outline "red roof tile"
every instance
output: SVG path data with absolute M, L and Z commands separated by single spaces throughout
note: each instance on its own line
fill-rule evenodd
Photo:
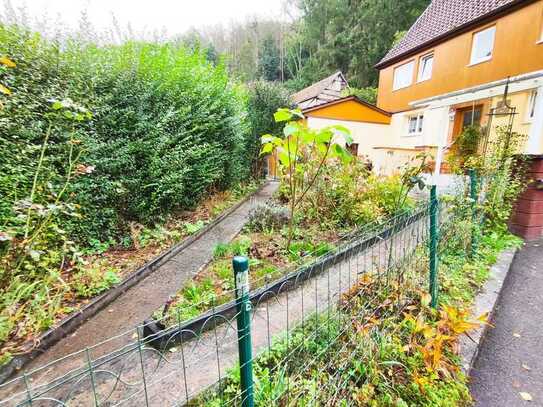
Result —
M 381 67 L 388 65 L 398 59 L 402 56 L 460 28 L 477 22 L 483 18 L 510 7 L 514 4 L 522 3 L 526 3 L 528 0 L 432 0 L 431 3 L 412 26 L 406 34 L 385 56 L 376 66 Z

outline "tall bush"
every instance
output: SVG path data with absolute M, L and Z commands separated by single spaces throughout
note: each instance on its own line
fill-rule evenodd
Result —
M 27 30 L 0 24 L 0 218 L 0 365 L 9 359 L 11 353 L 19 352 L 24 341 L 54 324 L 58 317 L 72 311 L 71 304 L 77 303 L 77 298 L 95 295 L 119 281 L 115 270 L 99 262 L 89 265 L 83 261 L 81 248 L 93 239 L 127 241 L 130 222 L 150 224 L 163 220 L 176 211 L 193 207 L 207 192 L 228 187 L 250 176 L 250 163 L 245 150 L 251 136 L 246 114 L 246 91 L 229 81 L 225 68 L 208 62 L 203 51 L 193 51 L 172 44 L 126 43 L 120 46 L 101 46 L 71 40 L 55 43 Z
M 158 220 L 177 208 L 190 208 L 211 188 L 225 188 L 247 177 L 250 167 L 244 155 L 244 144 L 249 132 L 243 113 L 245 108 L 244 93 L 230 84 L 223 66 L 213 67 L 206 59 L 205 55 L 169 45 L 160 45 L 129 43 L 122 46 L 99 51 L 99 55 L 106 69 L 92 78 L 97 110 L 90 159 L 99 174 L 85 186 L 84 192 L 101 200 L 88 207 L 91 212 L 105 199 L 106 206 L 115 208 L 122 218 L 147 223 Z
M 96 168 L 90 176 L 77 179 L 70 185 L 71 200 L 80 206 L 81 219 L 66 218 L 66 225 L 75 238 L 84 243 L 89 238 L 106 239 L 120 237 L 126 230 L 126 221 L 134 221 L 147 224 L 162 220 L 175 210 L 193 207 L 210 189 L 223 189 L 248 177 L 250 166 L 245 150 L 250 138 L 249 126 L 246 117 L 246 94 L 242 89 L 230 83 L 224 66 L 213 66 L 199 50 L 192 51 L 176 45 L 129 42 L 120 46 L 98 46 L 67 41 L 61 45 L 45 40 L 38 35 L 13 27 L 0 26 L 0 55 L 8 55 L 18 66 L 2 72 L 2 83 L 14 91 L 3 99 L 4 108 L 0 112 L 0 129 L 2 173 L 0 181 L 0 226 L 8 229 L 15 217 L 14 204 L 29 194 L 38 151 L 47 128 L 46 113 L 52 99 L 70 99 L 88 108 L 93 114 L 92 120 L 77 131 L 83 152 L 81 160 Z M 64 146 L 54 131 L 49 144 L 44 174 L 52 180 L 63 175 Z

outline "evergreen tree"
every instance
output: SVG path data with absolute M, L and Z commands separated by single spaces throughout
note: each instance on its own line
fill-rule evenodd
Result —
M 268 81 L 273 81 L 280 80 L 280 54 L 278 49 L 272 36 L 270 35 L 264 39 L 260 48 L 258 67 L 258 76 Z

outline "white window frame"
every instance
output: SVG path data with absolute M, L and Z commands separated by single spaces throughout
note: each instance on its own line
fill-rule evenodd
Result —
M 427 54 L 420 57 L 419 61 L 418 82 L 421 82 L 429 80 L 432 78 L 433 70 L 434 57 L 434 53 L 433 52 Z M 432 60 L 431 65 L 429 69 L 429 73 L 427 77 L 423 76 L 424 72 L 425 62 L 429 60 Z
M 525 121 L 528 122 L 532 122 L 534 118 L 535 114 L 535 109 L 538 97 L 540 97 L 536 88 L 529 93 L 528 100 Z
M 418 114 L 414 114 L 407 116 L 407 132 L 406 137 L 420 136 L 423 132 L 424 118 L 424 113 L 416 113 Z M 410 126 L 412 119 L 415 119 L 415 130 L 411 132 Z
M 494 25 L 474 33 L 472 37 L 472 43 L 470 59 L 470 65 L 474 65 L 488 61 L 492 59 L 495 42 L 496 26 Z M 481 36 L 488 32 L 492 32 L 490 47 L 490 54 L 480 57 L 476 57 L 476 52 L 477 47 L 480 43 L 482 37 Z
M 393 91 L 405 88 L 411 86 L 413 82 L 414 71 L 415 65 L 415 59 L 408 62 L 398 66 L 394 68 L 393 75 Z M 405 83 L 398 83 L 397 78 L 401 69 L 407 69 L 406 74 L 406 78 Z

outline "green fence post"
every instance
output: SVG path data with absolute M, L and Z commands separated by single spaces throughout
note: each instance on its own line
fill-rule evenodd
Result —
M 472 209 L 472 217 L 471 240 L 471 248 L 470 257 L 473 258 L 475 257 L 478 250 L 478 235 L 477 214 L 478 192 L 478 183 L 477 174 L 474 169 L 469 169 L 468 173 L 470 178 L 470 194 Z
M 431 297 L 431 305 L 433 308 L 437 308 L 438 298 L 438 283 L 437 279 L 438 257 L 438 202 L 436 186 L 432 184 L 430 194 L 430 276 L 429 289 Z
M 239 353 L 240 375 L 242 403 L 242 407 L 254 407 L 254 402 L 253 387 L 251 334 L 250 327 L 251 305 L 249 298 L 248 259 L 242 256 L 235 256 L 233 259 L 233 265 L 235 281 L 237 316 L 238 344 Z

